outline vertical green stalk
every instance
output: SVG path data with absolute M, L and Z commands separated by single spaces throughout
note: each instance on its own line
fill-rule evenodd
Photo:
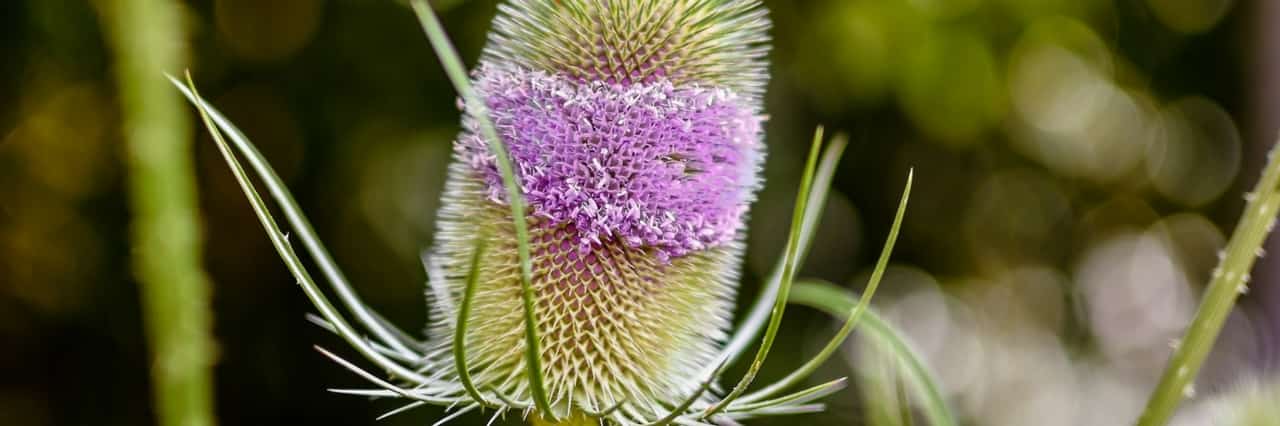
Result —
M 212 347 L 207 278 L 202 270 L 196 191 L 192 165 L 190 124 L 177 93 L 170 89 L 160 73 L 179 69 L 186 58 L 178 6 L 167 0 L 113 0 L 106 2 L 102 17 L 117 59 L 115 68 L 124 121 L 125 159 L 128 167 L 131 207 L 135 218 L 132 226 L 135 272 L 140 282 L 145 324 L 152 356 L 151 371 L 155 406 L 160 425 L 203 426 L 213 424 L 210 371 Z
M 1241 218 L 1229 241 L 1222 259 L 1213 273 L 1209 286 L 1193 320 L 1180 344 L 1173 355 L 1137 424 L 1141 426 L 1158 426 L 1166 424 L 1182 400 L 1194 394 L 1194 380 L 1218 336 L 1239 295 L 1247 291 L 1250 271 L 1255 260 L 1262 252 L 1261 248 L 1274 224 L 1280 204 L 1280 192 L 1277 187 L 1280 183 L 1280 157 L 1274 146 L 1262 175 L 1255 188 L 1245 198 L 1247 202 Z

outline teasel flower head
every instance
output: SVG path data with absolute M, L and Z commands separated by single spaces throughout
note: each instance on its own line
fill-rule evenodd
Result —
M 600 413 L 624 403 L 616 417 L 659 418 L 700 386 L 698 371 L 713 360 L 731 322 L 747 207 L 759 185 L 762 139 L 760 92 L 763 87 L 768 20 L 755 1 L 523 1 L 503 4 L 479 66 L 471 73 L 473 86 L 510 157 L 527 208 L 532 278 L 547 395 L 556 410 Z M 475 385 L 530 399 L 526 378 L 525 341 L 518 252 L 501 174 L 472 107 L 467 110 L 445 191 L 434 250 L 430 258 L 434 335 L 443 342 L 455 332 L 456 312 L 479 236 L 486 238 L 470 318 L 467 352 Z
M 413 0 L 414 9 L 462 98 L 463 128 L 455 143 L 433 245 L 424 256 L 431 318 L 425 339 L 418 340 L 392 326 L 364 304 L 336 267 L 280 181 L 246 138 L 188 86 L 178 85 L 199 108 L 277 249 L 320 314 L 314 321 L 342 337 L 364 358 L 392 376 L 385 380 L 329 353 L 323 353 L 378 386 L 337 392 L 411 400 L 405 409 L 427 404 L 444 405 L 456 410 L 443 422 L 474 409 L 494 409 L 494 416 L 517 412 L 537 423 L 698 424 L 822 409 L 810 402 L 844 386 L 841 379 L 788 395 L 776 395 L 805 378 L 838 347 L 856 317 L 855 313 L 823 352 L 785 378 L 753 393 L 746 393 L 776 335 L 799 258 L 843 144 L 832 144 L 814 183 L 821 131 L 816 138 L 798 195 L 786 253 L 738 329 L 731 329 L 748 207 L 760 185 L 769 20 L 758 0 L 511 0 L 501 5 L 479 64 L 467 75 L 426 1 Z M 236 153 L 249 161 L 354 321 L 348 321 L 308 274 L 238 163 Z M 718 384 L 723 367 L 740 356 L 763 329 L 764 338 L 746 375 L 727 391 Z

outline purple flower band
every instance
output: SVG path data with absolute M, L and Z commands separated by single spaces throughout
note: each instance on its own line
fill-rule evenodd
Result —
M 677 87 L 664 80 L 624 85 L 596 81 L 587 82 L 524 68 L 483 65 L 475 74 L 476 88 L 485 100 L 491 118 L 509 150 L 532 213 L 556 224 L 572 224 L 579 232 L 579 248 L 585 250 L 613 238 L 633 247 L 655 247 L 662 258 L 676 257 L 732 240 L 741 228 L 744 215 L 756 189 L 762 156 L 761 119 L 754 104 L 728 90 L 695 86 Z M 461 158 L 485 178 L 492 201 L 506 202 L 499 171 L 473 117 L 464 117 L 465 131 L 456 147 Z

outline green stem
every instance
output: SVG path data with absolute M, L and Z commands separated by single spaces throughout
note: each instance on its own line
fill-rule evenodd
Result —
M 183 37 L 177 5 L 165 0 L 113 0 L 103 10 L 103 16 L 116 57 L 116 74 L 122 106 L 126 158 L 133 215 L 134 268 L 140 282 L 145 324 L 152 356 L 151 373 L 157 414 L 161 425 L 203 426 L 213 424 L 210 369 L 213 349 L 207 279 L 201 268 L 201 249 L 195 179 L 192 164 L 190 123 L 177 94 L 168 88 L 160 72 L 180 68 L 184 60 Z
M 1249 193 L 1243 214 L 1229 241 L 1223 257 L 1215 270 L 1200 306 L 1184 337 L 1173 355 L 1137 424 L 1141 426 L 1159 426 L 1167 423 L 1182 400 L 1194 394 L 1193 382 L 1219 334 L 1239 295 L 1246 291 L 1253 262 L 1262 254 L 1261 248 L 1274 223 L 1277 211 L 1280 206 L 1280 193 L 1276 190 L 1280 181 L 1280 157 L 1274 147 L 1268 157 L 1268 163 L 1253 192 Z

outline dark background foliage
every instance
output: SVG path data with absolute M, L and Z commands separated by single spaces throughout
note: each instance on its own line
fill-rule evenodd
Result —
M 1280 31 L 1280 8 L 1261 2 L 1221 0 L 963 0 L 769 1 L 776 40 L 768 99 L 768 185 L 754 208 L 742 300 L 747 303 L 780 250 L 803 154 L 815 124 L 848 134 L 851 139 L 813 253 L 802 273 L 858 289 L 885 235 L 908 168 L 916 169 L 916 190 L 895 261 L 876 304 L 913 336 L 939 374 L 956 410 L 972 424 L 1123 424 L 1132 419 L 1188 317 L 1267 149 L 1280 125 Z M 105 1 L 15 0 L 0 3 L 0 337 L 0 425 L 133 425 L 153 423 L 136 281 L 131 275 L 119 110 L 98 14 Z M 408 7 L 390 0 L 208 0 L 183 3 L 190 51 L 190 68 L 203 93 L 244 129 L 282 173 L 347 273 L 369 303 L 409 330 L 426 319 L 419 250 L 429 244 L 451 140 L 457 130 L 456 98 Z M 275 255 L 206 134 L 199 133 L 196 152 L 217 340 L 217 414 L 222 424 L 366 424 L 395 405 L 325 392 L 360 381 L 317 354 L 313 344 L 343 350 L 341 342 L 302 319 L 309 306 Z M 1203 377 L 1199 400 L 1270 371 L 1280 358 L 1280 296 L 1274 262 L 1264 261 Z M 828 319 L 794 307 L 764 377 L 777 377 L 812 353 L 832 328 Z M 495 8 L 494 1 L 441 2 L 445 23 L 467 61 L 476 59 Z M 834 396 L 828 413 L 772 422 L 862 423 L 867 417 L 856 388 Z M 819 373 L 828 378 L 880 368 L 850 354 Z M 429 424 L 441 411 L 423 408 L 382 423 Z

